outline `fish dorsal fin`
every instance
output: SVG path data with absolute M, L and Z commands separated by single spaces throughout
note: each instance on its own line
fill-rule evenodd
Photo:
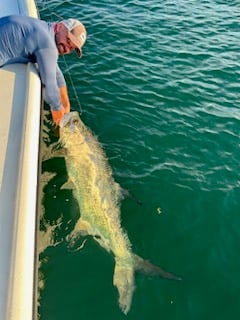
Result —
M 139 205 L 140 205 L 144 204 L 132 194 L 126 189 L 125 189 L 121 187 L 120 190 L 120 196 L 122 196 L 124 198 L 129 198 L 135 202 Z
M 64 183 L 61 187 L 61 190 L 65 190 L 63 189 L 68 190 L 75 190 L 76 188 L 74 184 L 71 179 L 68 179 L 68 181 Z

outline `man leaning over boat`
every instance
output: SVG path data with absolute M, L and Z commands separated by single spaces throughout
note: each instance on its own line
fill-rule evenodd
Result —
M 43 88 L 44 100 L 50 105 L 53 122 L 58 125 L 64 114 L 70 112 L 70 103 L 66 83 L 63 75 L 58 65 L 58 55 L 64 55 L 75 51 L 79 59 L 82 55 L 82 48 L 86 40 L 86 30 L 84 26 L 79 20 L 73 19 L 68 19 L 52 23 L 26 16 L 13 15 L 0 18 L 0 68 L 5 65 L 16 63 L 26 63 L 30 62 L 37 63 L 41 81 Z

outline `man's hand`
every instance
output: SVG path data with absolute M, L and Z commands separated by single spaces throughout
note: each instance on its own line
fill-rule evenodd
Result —
M 51 110 L 53 120 L 56 125 L 59 125 L 60 122 L 65 113 L 71 112 L 70 111 L 70 103 L 68 95 L 67 87 L 65 86 L 59 88 L 60 97 L 62 104 L 62 105 L 61 109 L 57 111 Z
M 66 113 L 64 107 L 61 108 L 61 109 L 57 111 L 51 110 L 52 118 L 55 124 L 58 125 L 59 125 L 60 122 L 65 113 Z

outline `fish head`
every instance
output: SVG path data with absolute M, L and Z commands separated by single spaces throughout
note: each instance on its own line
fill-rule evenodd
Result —
M 84 125 L 80 118 L 79 113 L 75 111 L 67 113 L 66 113 L 61 120 L 59 125 L 60 127 L 60 139 L 64 145 L 68 140 L 69 143 L 73 142 L 71 140 L 75 141 L 75 142 L 81 138 L 82 138 L 83 133 L 84 129 Z M 76 139 L 76 135 L 78 135 L 78 139 Z
M 60 124 L 60 129 L 64 130 L 74 131 L 77 125 L 78 126 L 80 122 L 80 120 L 79 113 L 75 111 L 67 113 L 66 113 L 61 120 L 59 126 Z

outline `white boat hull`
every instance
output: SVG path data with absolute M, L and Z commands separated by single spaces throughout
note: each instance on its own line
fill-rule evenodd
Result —
M 40 79 L 33 64 L 13 64 L 0 68 L 0 99 L 1 105 L 0 128 L 0 320 L 34 320 L 35 257 L 37 192 L 39 139 L 40 121 L 41 91 Z M 15 14 L 38 16 L 34 0 L 7 0 L 0 3 L 0 16 Z

